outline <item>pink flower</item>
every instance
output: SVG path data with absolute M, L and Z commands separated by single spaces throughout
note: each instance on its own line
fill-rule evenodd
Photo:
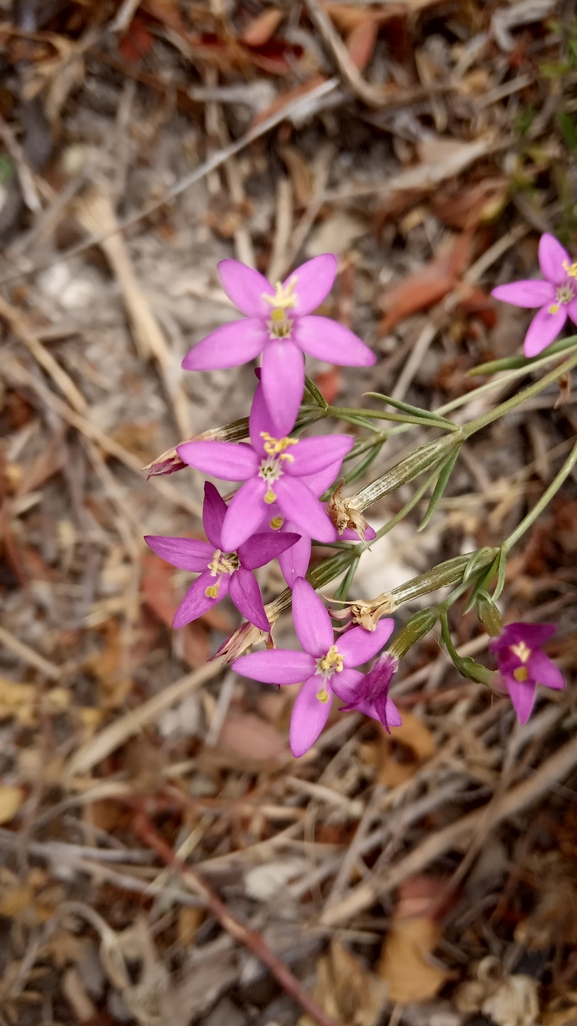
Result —
M 228 551 L 235 549 L 254 533 L 259 530 L 270 507 L 276 502 L 282 514 L 306 534 L 326 543 L 334 541 L 337 537 L 335 529 L 323 506 L 307 485 L 306 478 L 334 465 L 336 474 L 344 457 L 355 443 L 350 435 L 333 435 L 302 439 L 274 436 L 270 417 L 262 395 L 262 390 L 259 386 L 255 393 L 249 420 L 251 444 L 214 441 L 186 442 L 177 447 L 178 456 L 186 463 L 205 473 L 228 480 L 244 482 L 232 499 L 222 526 L 222 547 Z
M 541 623 L 513 623 L 505 626 L 499 637 L 491 640 L 489 647 L 496 655 L 498 668 L 520 723 L 524 724 L 528 721 L 534 704 L 537 683 L 556 690 L 565 688 L 565 681 L 560 671 L 546 654 L 541 651 L 542 644 L 556 632 L 556 625 Z
M 313 588 L 306 580 L 300 578 L 295 581 L 293 591 L 293 616 L 296 633 L 304 651 L 278 649 L 241 656 L 232 665 L 239 673 L 252 679 L 271 684 L 294 684 L 304 681 L 294 706 L 290 726 L 290 746 L 294 757 L 301 757 L 314 743 L 328 720 L 333 694 L 348 702 L 363 679 L 363 674 L 353 668 L 376 655 L 390 637 L 394 624 L 392 618 L 380 620 L 375 631 L 370 632 L 361 627 L 353 628 L 335 639 L 329 614 Z
M 266 615 L 257 581 L 251 571 L 265 564 L 298 541 L 298 534 L 273 535 L 269 532 L 254 534 L 238 547 L 237 551 L 229 551 L 222 545 L 222 528 L 228 508 L 213 484 L 206 482 L 203 512 L 203 523 L 208 542 L 185 538 L 146 535 L 145 540 L 153 550 L 173 566 L 200 574 L 188 590 L 174 617 L 173 626 L 177 628 L 189 623 L 209 610 L 228 594 L 241 613 L 253 624 L 263 630 L 269 631 L 270 625 Z
M 526 357 L 534 357 L 553 342 L 565 324 L 568 316 L 577 325 L 577 263 L 572 263 L 570 256 L 554 236 L 546 232 L 541 238 L 539 244 L 539 264 L 545 280 L 524 280 L 495 287 L 491 294 L 496 298 L 520 307 L 529 308 L 540 307 L 529 328 L 524 341 L 524 352 Z
M 183 368 L 189 370 L 210 370 L 241 365 L 262 354 L 262 378 L 265 400 L 270 412 L 275 435 L 285 436 L 293 428 L 304 391 L 304 369 L 303 352 L 330 363 L 351 366 L 370 366 L 377 358 L 360 339 L 344 326 L 325 317 L 310 315 L 324 300 L 332 287 L 337 269 L 337 259 L 331 254 L 324 254 L 310 260 L 296 269 L 284 283 L 276 283 L 274 287 L 258 272 L 235 260 L 229 259 L 220 262 L 218 268 L 223 288 L 233 303 L 248 319 L 224 325 L 209 334 L 188 353 L 183 362 Z
M 392 656 L 388 652 L 384 652 L 353 690 L 352 694 L 341 711 L 359 711 L 375 719 L 379 720 L 389 734 L 391 726 L 400 726 L 402 722 L 401 716 L 389 695 L 389 690 L 392 678 L 398 667 L 398 660 Z M 345 695 L 342 691 L 340 697 L 344 699 Z

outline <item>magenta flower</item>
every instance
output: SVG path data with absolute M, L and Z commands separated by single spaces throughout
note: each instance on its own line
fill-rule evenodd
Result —
M 490 641 L 489 649 L 496 653 L 498 668 L 511 700 L 520 723 L 528 722 L 534 703 L 537 682 L 552 689 L 564 689 L 565 682 L 561 672 L 541 648 L 545 641 L 553 635 L 557 629 L 555 625 L 543 623 L 513 623 L 505 626 L 499 637 Z
M 385 651 L 379 658 L 368 672 L 356 686 L 346 705 L 341 710 L 342 712 L 357 711 L 364 713 L 372 718 L 379 720 L 389 734 L 391 726 L 400 726 L 402 722 L 401 716 L 389 695 L 389 691 L 392 678 L 398 667 L 398 660 Z M 345 698 L 344 691 L 339 697 Z
M 294 706 L 290 726 L 290 746 L 294 757 L 300 757 L 313 745 L 326 723 L 331 707 L 333 694 L 348 701 L 364 675 L 352 668 L 372 658 L 387 641 L 394 627 L 392 618 L 380 620 L 374 633 L 359 627 L 353 628 L 335 640 L 329 614 L 318 595 L 306 580 L 300 578 L 295 581 L 293 591 L 293 616 L 296 633 L 304 651 L 277 649 L 242 656 L 233 663 L 233 668 L 246 677 L 266 683 L 277 684 L 294 684 L 304 681 Z
M 232 499 L 222 526 L 222 547 L 227 550 L 234 550 L 260 528 L 272 504 L 277 503 L 282 515 L 318 541 L 330 543 L 337 538 L 335 529 L 323 506 L 307 485 L 306 478 L 334 465 L 337 469 L 355 442 L 350 435 L 333 435 L 302 439 L 274 436 L 271 421 L 260 387 L 256 388 L 249 420 L 251 445 L 217 441 L 186 442 L 177 447 L 178 456 L 186 463 L 204 472 L 227 480 L 244 482 Z
M 524 341 L 524 352 L 527 357 L 534 357 L 553 342 L 565 324 L 568 316 L 577 325 L 577 263 L 572 263 L 570 256 L 554 236 L 546 232 L 540 239 L 538 256 L 541 270 L 545 280 L 524 280 L 499 286 L 492 290 L 491 296 L 520 307 L 529 308 L 540 307 L 529 328 Z
M 188 590 L 174 617 L 173 626 L 178 628 L 201 616 L 229 594 L 234 604 L 249 621 L 262 630 L 269 631 L 270 627 L 263 604 L 259 586 L 251 571 L 267 563 L 298 541 L 298 534 L 273 535 L 269 532 L 255 534 L 238 546 L 237 551 L 231 551 L 222 544 L 222 530 L 227 510 L 226 504 L 212 483 L 206 483 L 203 511 L 203 523 L 208 542 L 187 538 L 156 536 L 146 536 L 145 540 L 154 551 L 173 566 L 200 574 Z
M 349 366 L 370 366 L 377 359 L 364 343 L 346 327 L 326 317 L 310 315 L 324 300 L 332 287 L 337 268 L 335 255 L 325 254 L 308 261 L 295 270 L 283 283 L 276 283 L 274 287 L 258 272 L 235 260 L 229 259 L 220 262 L 218 268 L 223 288 L 233 303 L 248 318 L 221 326 L 200 341 L 184 358 L 183 368 L 187 370 L 211 370 L 241 365 L 262 354 L 262 380 L 266 404 L 270 411 L 275 434 L 285 436 L 293 427 L 304 392 L 304 367 L 303 352 L 330 363 Z

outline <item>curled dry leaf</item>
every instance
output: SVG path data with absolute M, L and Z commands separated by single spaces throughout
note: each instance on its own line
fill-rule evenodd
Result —
M 433 756 L 436 750 L 436 743 L 430 731 L 415 714 L 403 710 L 403 721 L 401 726 L 395 728 L 394 735 L 389 736 L 383 730 L 379 755 L 379 782 L 389 787 L 395 787 L 411 778 L 424 763 Z
M 455 995 L 455 1003 L 459 1011 L 467 1014 L 480 1012 L 488 1016 L 499 1026 L 534 1026 L 539 1017 L 538 981 L 531 977 L 521 974 L 509 976 L 505 975 L 502 966 L 496 958 L 488 956 L 477 965 L 476 978 L 465 983 L 458 988 Z
M 445 896 L 445 885 L 443 880 L 430 876 L 419 876 L 407 880 L 400 889 L 398 902 L 390 929 L 384 942 L 378 967 L 379 975 L 388 983 L 389 1000 L 401 1003 L 424 1001 L 436 995 L 450 975 L 444 968 L 434 963 L 431 956 L 440 936 L 436 918 L 441 911 Z

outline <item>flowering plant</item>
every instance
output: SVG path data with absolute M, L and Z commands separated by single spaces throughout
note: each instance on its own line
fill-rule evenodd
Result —
M 565 376 L 577 365 L 577 337 L 553 343 L 568 317 L 577 324 L 577 265 L 553 236 L 545 234 L 539 244 L 539 262 L 544 279 L 499 285 L 492 295 L 521 307 L 540 307 L 525 337 L 524 355 L 477 367 L 476 372 L 496 374 L 489 383 L 433 412 L 373 392 L 380 409 L 332 407 L 305 374 L 304 354 L 346 366 L 371 366 L 376 356 L 350 329 L 314 312 L 330 292 L 338 266 L 331 253 L 311 259 L 274 287 L 255 270 L 234 260 L 222 260 L 218 270 L 226 294 L 246 318 L 217 328 L 188 352 L 182 366 L 195 371 L 230 368 L 262 356 L 262 363 L 249 417 L 182 443 L 147 468 L 151 474 L 172 473 L 188 465 L 217 478 L 241 483 L 229 500 L 222 497 L 213 484 L 206 483 L 203 522 L 207 540 L 147 536 L 151 548 L 175 566 L 198 574 L 177 610 L 173 626 L 180 627 L 207 611 L 228 594 L 246 620 L 218 651 L 240 674 L 268 684 L 301 686 L 293 708 L 289 738 L 294 756 L 301 756 L 314 744 L 328 719 L 334 696 L 343 703 L 341 712 L 359 711 L 379 721 L 387 731 L 402 721 L 389 693 L 400 660 L 416 642 L 437 626 L 449 658 L 464 677 L 508 693 L 519 721 L 525 724 L 532 710 L 538 683 L 557 690 L 565 686 L 561 673 L 541 648 L 556 630 L 555 625 L 512 623 L 503 628 L 498 602 L 504 588 L 508 554 L 556 493 L 577 462 L 577 444 L 549 486 L 513 532 L 496 547 L 484 547 L 446 561 L 369 601 L 347 601 L 361 553 L 391 530 L 429 495 L 420 527 L 426 526 L 439 505 L 463 445 L 471 436 Z M 465 595 L 491 639 L 489 646 L 497 661 L 498 673 L 459 652 L 453 644 L 449 621 L 451 606 Z M 343 496 L 343 488 L 361 478 L 379 454 L 388 437 L 417 427 L 437 433 L 355 493 Z M 521 391 L 472 420 L 459 424 L 445 415 L 491 389 L 530 372 L 545 370 L 552 361 L 554 366 Z M 375 533 L 362 512 L 383 496 L 420 477 L 424 478 L 399 511 Z M 288 588 L 265 606 L 254 571 L 277 557 Z M 272 632 L 277 618 L 291 607 L 296 634 L 303 651 L 276 648 Z M 395 624 L 391 615 L 406 603 L 425 598 L 445 588 L 445 597 L 425 606 L 406 621 L 387 648 Z M 328 434 L 302 437 L 306 427 L 329 417 L 351 426 L 356 434 Z M 317 590 L 341 576 L 333 601 L 344 606 L 329 613 Z M 309 567 L 312 539 L 334 549 L 318 566 Z M 352 469 L 341 478 L 343 461 L 357 460 Z M 267 651 L 247 651 L 267 638 Z M 392 422 L 386 430 L 374 422 Z M 560 364 L 557 353 L 569 350 Z

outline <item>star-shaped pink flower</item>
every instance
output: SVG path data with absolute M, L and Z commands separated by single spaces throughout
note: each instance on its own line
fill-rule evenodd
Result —
M 498 668 L 504 684 L 508 692 L 520 723 L 524 724 L 528 721 L 534 704 L 537 683 L 556 690 L 565 688 L 565 682 L 561 672 L 548 656 L 541 650 L 542 646 L 556 631 L 556 625 L 544 623 L 525 623 L 517 622 L 505 626 L 500 636 L 490 641 L 489 649 L 496 654 Z

